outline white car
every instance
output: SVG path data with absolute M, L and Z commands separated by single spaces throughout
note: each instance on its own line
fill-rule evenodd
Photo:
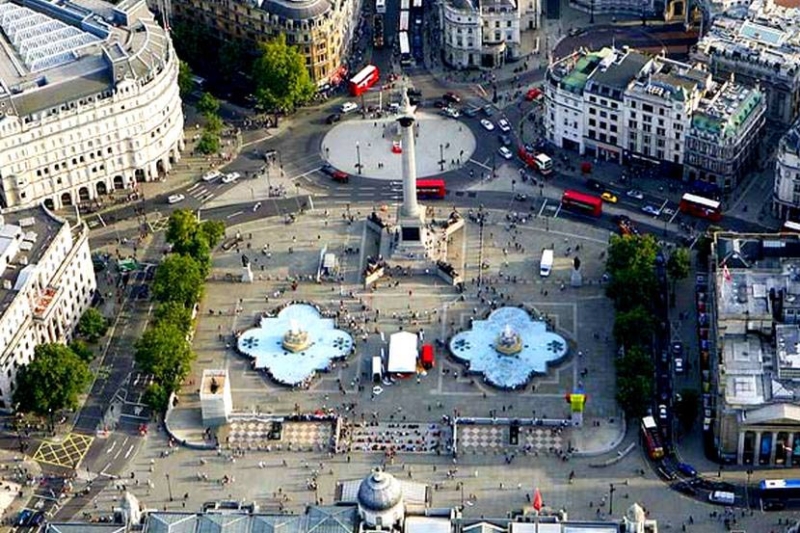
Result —
M 644 205 L 641 209 L 644 213 L 655 216 L 659 216 L 661 212 L 660 211 L 659 209 L 653 206 L 649 205 Z
M 498 151 L 501 157 L 505 159 L 509 160 L 513 158 L 513 154 L 507 147 L 503 146 L 501 146 Z
M 185 196 L 182 194 L 173 194 L 168 197 L 167 200 L 169 204 L 175 204 L 180 202 L 184 200 Z
M 488 131 L 493 131 L 495 128 L 494 124 L 490 121 L 486 119 L 481 119 L 480 124 Z
M 346 102 L 342 104 L 340 109 L 342 114 L 346 114 L 356 110 L 358 109 L 358 105 L 352 102 Z
M 451 118 L 458 118 L 461 116 L 460 112 L 456 109 L 451 107 L 447 107 L 442 109 L 442 113 L 447 116 Z
M 502 118 L 498 121 L 498 126 L 501 131 L 505 132 L 509 132 L 511 129 L 509 122 L 506 119 Z
M 634 190 L 630 190 L 625 194 L 629 197 L 639 200 L 643 200 L 644 196 L 642 192 L 638 190 L 632 189 Z
M 222 183 L 229 184 L 234 182 L 240 178 L 241 177 L 240 173 L 236 172 L 232 172 L 227 174 L 222 178 Z
M 202 181 L 207 182 L 213 181 L 222 175 L 218 170 L 212 170 L 203 175 L 202 180 Z
M 671 216 L 675 215 L 675 210 L 665 207 L 661 212 L 667 216 Z

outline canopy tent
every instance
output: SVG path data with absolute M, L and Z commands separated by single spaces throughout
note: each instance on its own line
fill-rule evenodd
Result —
M 417 335 L 406 331 L 401 331 L 390 336 L 389 357 L 387 371 L 390 373 L 412 373 L 416 372 L 416 362 L 418 354 L 417 349 Z

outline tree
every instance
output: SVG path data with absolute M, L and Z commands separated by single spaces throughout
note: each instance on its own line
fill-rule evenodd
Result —
M 248 63 L 250 60 L 246 49 L 243 45 L 241 40 L 233 39 L 227 40 L 219 47 L 218 62 L 219 66 L 218 71 L 220 77 L 223 82 L 229 83 L 234 80 L 238 73 L 249 71 Z
M 190 95 L 194 88 L 194 77 L 190 65 L 184 61 L 180 61 L 179 66 L 178 83 L 180 95 L 183 99 Z
M 87 364 L 64 344 L 39 344 L 34 351 L 34 359 L 26 366 L 21 368 L 17 376 L 17 387 L 14 393 L 14 401 L 21 411 L 32 412 L 42 415 L 52 414 L 62 409 L 75 409 L 78 405 L 78 398 L 90 381 L 91 377 Z
M 674 283 L 685 278 L 689 275 L 691 263 L 689 251 L 683 247 L 674 249 L 667 262 L 666 266 L 668 275 L 673 282 Z
M 216 247 L 222 240 L 225 234 L 225 225 L 222 221 L 214 220 L 208 220 L 201 223 L 199 227 L 199 231 L 205 238 L 210 248 Z
M 223 127 L 223 123 L 221 119 L 218 115 L 205 115 L 206 123 L 203 131 L 217 136 L 221 133 Z
M 178 325 L 166 322 L 158 322 L 152 327 L 148 328 L 135 345 L 135 359 L 140 368 L 145 372 L 153 375 L 156 382 L 160 384 L 170 393 L 176 390 L 189 371 L 194 355 L 186 338 L 186 334 Z
M 652 338 L 654 331 L 654 320 L 652 314 L 641 305 L 629 310 L 617 312 L 615 319 L 613 332 L 618 345 L 628 348 L 635 346 L 649 347 L 652 343 Z
M 191 310 L 178 302 L 166 302 L 158 305 L 155 311 L 155 319 L 156 323 L 167 323 L 176 325 L 184 334 L 188 334 L 192 326 L 192 321 Z
M 157 383 L 151 383 L 146 389 L 142 399 L 144 403 L 148 405 L 152 409 L 157 412 L 165 412 L 168 406 L 170 393 L 161 385 Z
M 220 141 L 219 136 L 208 131 L 204 131 L 196 145 L 196 149 L 198 153 L 206 155 L 217 154 L 220 150 Z
M 658 282 L 655 271 L 655 262 L 658 251 L 658 245 L 654 238 L 649 236 L 612 236 L 611 243 L 608 253 L 607 268 L 611 276 L 607 289 L 607 295 L 614 300 L 616 309 L 624 311 L 629 310 L 643 303 L 649 307 L 658 294 Z
M 84 313 L 79 320 L 77 327 L 78 333 L 90 342 L 95 342 L 106 333 L 108 327 L 108 323 L 105 317 L 95 308 L 89 308 Z
M 200 267 L 192 257 L 179 254 L 171 254 L 158 266 L 152 286 L 153 295 L 159 302 L 177 302 L 190 309 L 200 298 L 203 288 L 203 278 Z
M 275 110 L 290 111 L 311 99 L 316 90 L 305 64 L 305 59 L 298 51 L 296 47 L 288 46 L 284 34 L 280 34 L 274 39 L 259 46 L 261 54 L 254 63 L 252 76 L 256 86 L 255 95 L 258 105 L 265 110 Z
M 220 103 L 214 96 L 207 92 L 203 92 L 196 105 L 197 110 L 207 118 L 214 116 L 217 117 L 220 106 Z
M 75 339 L 67 346 L 82 360 L 88 364 L 95 358 L 95 354 L 91 349 L 86 342 L 80 339 Z
M 186 253 L 189 244 L 198 230 L 199 224 L 197 220 L 197 216 L 190 209 L 180 209 L 173 212 L 169 217 L 167 227 L 165 238 L 172 246 L 172 250 L 178 253 Z
M 616 376 L 616 400 L 629 417 L 638 417 L 644 414 L 648 403 L 648 399 L 652 397 L 653 391 L 653 381 L 652 377 L 654 370 L 653 362 L 649 354 L 638 345 L 626 350 L 624 354 L 615 360 Z

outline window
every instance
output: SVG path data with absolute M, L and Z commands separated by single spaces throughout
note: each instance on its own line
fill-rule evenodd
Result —
M 653 106 L 649 104 L 642 104 L 642 110 L 647 113 L 652 113 L 653 111 Z
M 629 120 L 629 121 L 628 125 L 630 129 L 637 129 L 638 127 L 638 123 L 634 120 Z
M 589 110 L 589 114 L 592 115 L 596 115 L 596 109 L 594 107 L 590 107 Z
M 594 119 L 589 119 L 588 124 L 590 125 L 588 126 L 595 127 L 596 125 L 596 120 Z
M 657 128 L 656 127 L 656 131 L 657 135 L 661 136 L 665 136 L 666 132 L 664 128 L 659 128 L 661 127 Z
M 591 139 L 595 139 L 596 135 L 596 133 L 595 131 L 590 129 L 588 132 L 588 137 Z
M 601 110 L 600 113 L 599 112 L 601 118 L 607 118 L 608 115 L 606 111 Z
M 610 136 L 609 139 L 609 143 L 613 145 L 617 145 L 617 137 L 615 136 Z
M 619 130 L 618 129 L 616 124 L 611 124 L 609 127 L 609 131 L 613 133 L 615 133 Z

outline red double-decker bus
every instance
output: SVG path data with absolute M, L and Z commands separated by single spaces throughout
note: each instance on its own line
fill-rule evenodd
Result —
M 359 96 L 375 85 L 378 82 L 380 74 L 379 69 L 373 65 L 369 65 L 363 69 L 350 79 L 349 86 L 350 94 L 353 96 Z
M 417 197 L 420 199 L 444 199 L 446 194 L 445 180 L 441 179 L 419 179 L 416 186 L 417 192 Z
M 603 203 L 601 198 L 589 195 L 572 190 L 565 190 L 563 194 L 561 204 L 563 209 L 596 217 L 601 216 Z
M 688 193 L 683 195 L 679 207 L 681 212 L 697 217 L 707 219 L 714 222 L 720 221 L 722 217 L 722 211 L 720 202 Z
M 658 428 L 654 418 L 651 416 L 647 416 L 642 419 L 641 429 L 645 447 L 649 457 L 655 461 L 664 457 L 664 449 L 658 432 Z

